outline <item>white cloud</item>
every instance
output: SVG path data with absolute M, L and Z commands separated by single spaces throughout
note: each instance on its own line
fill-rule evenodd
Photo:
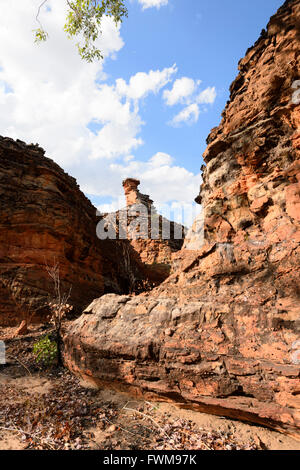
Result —
M 188 124 L 192 124 L 198 121 L 199 113 L 200 113 L 198 105 L 194 103 L 186 107 L 174 117 L 170 123 L 170 125 L 175 126 L 173 127 L 179 126 L 179 125 L 184 123 Z
M 195 91 L 198 84 L 200 84 L 200 81 L 195 82 L 193 79 L 187 77 L 183 77 L 178 79 L 174 82 L 172 90 L 164 90 L 163 96 L 168 106 L 172 106 L 178 103 L 185 103 L 187 98 L 191 96 Z
M 142 5 L 143 9 L 143 10 L 148 8 L 155 7 L 159 9 L 162 6 L 164 6 L 168 4 L 168 0 L 138 0 L 138 2 Z
M 149 163 L 151 165 L 154 167 L 158 167 L 166 165 L 171 165 L 173 160 L 171 156 L 167 154 L 162 152 L 159 152 L 150 158 Z
M 196 102 L 199 104 L 213 104 L 215 100 L 217 95 L 215 87 L 208 87 L 199 94 L 196 98 Z
M 208 87 L 199 93 L 199 87 L 201 83 L 201 79 L 196 81 L 188 77 L 183 77 L 174 81 L 173 87 L 169 90 L 164 90 L 163 97 L 168 106 L 173 106 L 177 104 L 182 104 L 187 105 L 179 113 L 175 115 L 171 121 L 169 121 L 169 125 L 176 127 L 184 123 L 189 124 L 197 123 L 200 112 L 199 105 L 209 104 L 213 104 L 216 98 L 216 91 L 215 87 Z
M 92 152 L 90 158 L 94 159 L 103 158 L 112 158 L 122 155 L 126 155 L 143 144 L 143 140 L 137 137 L 141 130 L 143 123 L 139 115 L 139 111 L 138 100 L 144 98 L 151 93 L 156 93 L 168 83 L 177 70 L 175 63 L 172 67 L 146 73 L 140 72 L 131 77 L 128 84 L 122 79 L 117 79 L 115 86 L 111 86 L 103 85 L 98 88 L 92 105 L 93 117 L 94 122 L 105 124 L 93 140 L 92 147 Z M 126 98 L 125 104 L 123 98 Z
M 116 80 L 116 90 L 121 96 L 125 96 L 130 99 L 137 100 L 146 97 L 150 92 L 157 94 L 166 84 L 170 82 L 177 70 L 176 63 L 172 67 L 163 69 L 162 71 L 151 71 L 147 73 L 140 72 L 130 78 L 128 85 L 125 80 L 121 79 Z
M 118 164 L 111 164 L 111 167 L 118 176 L 119 181 L 129 176 L 141 179 L 141 192 L 149 194 L 157 202 L 166 203 L 170 201 L 176 200 L 182 203 L 188 203 L 192 201 L 198 193 L 201 182 L 201 177 L 200 173 L 196 175 L 182 167 L 177 165 L 173 165 L 173 158 L 169 155 L 163 152 L 159 152 L 144 162 L 136 160 L 131 160 L 130 162 Z
M 143 144 L 141 133 L 144 124 L 139 112 L 139 102 L 151 93 L 157 93 L 171 81 L 177 71 L 176 65 L 159 70 L 137 73 L 126 82 L 122 77 L 109 86 L 105 81 L 106 77 L 103 68 L 107 59 L 113 57 L 124 45 L 119 28 L 108 18 L 103 18 L 102 29 L 103 35 L 99 42 L 105 61 L 88 64 L 81 60 L 72 42 L 67 39 L 62 29 L 65 17 L 65 3 L 60 0 L 49 0 L 50 11 L 42 10 L 41 19 L 50 36 L 45 43 L 35 46 L 32 30 L 37 27 L 35 17 L 40 0 L 21 2 L 17 0 L 1 0 L 1 13 L 4 20 L 0 26 L 0 134 L 39 144 L 45 148 L 48 156 L 52 158 L 73 176 L 77 178 L 82 190 L 91 195 L 120 197 L 122 192 L 121 180 L 129 176 L 139 177 L 142 182 L 141 190 L 149 193 L 157 202 L 178 201 L 191 202 L 199 191 L 200 177 L 173 163 L 172 156 L 159 151 L 145 162 L 138 161 L 132 153 Z
M 160 70 L 138 73 L 131 77 L 128 84 L 122 79 L 116 80 L 116 84 L 109 86 L 104 83 L 96 83 L 96 79 L 104 78 L 102 62 L 87 64 L 80 59 L 73 43 L 68 40 L 61 29 L 65 16 L 65 3 L 58 0 L 49 0 L 50 11 L 42 10 L 41 19 L 50 36 L 47 42 L 37 46 L 33 43 L 33 32 L 37 3 L 26 4 L 17 0 L 3 0 L 2 12 L 7 21 L 0 27 L 0 65 L 3 69 L 0 73 L 1 86 L 0 91 L 1 108 L 0 119 L 1 133 L 26 140 L 38 141 L 62 166 L 69 167 L 87 157 L 91 159 L 107 158 L 109 159 L 128 154 L 144 143 L 140 135 L 143 123 L 139 113 L 138 100 L 145 97 L 150 93 L 156 93 L 169 82 L 177 71 L 176 65 Z M 99 43 L 105 58 L 110 57 L 124 46 L 119 30 L 110 18 L 104 17 L 102 23 L 102 36 Z M 94 136 L 87 127 L 90 122 L 97 124 L 98 129 Z M 13 93 L 5 93 L 5 85 L 13 89 Z
M 130 159 L 126 158 L 120 163 L 111 163 L 100 167 L 96 161 L 90 161 L 88 165 L 74 167 L 75 175 L 80 172 L 80 177 L 81 187 L 84 192 L 95 196 L 111 196 L 113 200 L 109 203 L 98 204 L 98 209 L 103 212 L 111 212 L 126 206 L 125 202 L 123 188 L 121 183 L 124 178 L 131 177 L 140 179 L 141 183 L 139 188 L 142 193 L 149 194 L 159 212 L 172 220 L 181 221 L 181 212 L 184 211 L 184 217 L 182 221 L 186 225 L 190 225 L 197 214 L 202 208 L 193 202 L 195 197 L 198 193 L 202 180 L 200 173 L 194 174 L 181 166 L 174 164 L 174 159 L 169 154 L 162 152 L 158 152 L 146 161 L 143 162 L 138 160 L 131 154 Z M 168 212 L 172 209 L 172 213 Z
M 124 196 L 114 200 L 110 203 L 100 204 L 97 206 L 98 211 L 102 213 L 108 213 L 115 212 L 121 208 L 125 207 L 126 205 L 126 201 L 125 196 Z
M 82 188 L 86 193 L 101 196 L 107 196 L 113 194 L 115 199 L 123 196 L 122 180 L 128 177 L 132 177 L 140 179 L 141 183 L 140 191 L 149 194 L 156 203 L 166 203 L 170 201 L 177 201 L 182 204 L 192 202 L 198 193 L 201 182 L 201 174 L 194 174 L 183 167 L 178 165 L 174 165 L 174 160 L 168 153 L 158 152 L 146 161 L 140 161 L 135 158 L 119 163 L 111 163 L 107 165 L 99 167 L 95 161 L 86 166 L 80 167 L 81 175 L 81 184 Z M 102 185 L 104 180 L 107 185 Z M 111 192 L 106 192 L 108 187 Z
M 72 42 L 68 40 L 62 29 L 65 17 L 65 3 L 58 0 L 49 0 L 50 11 L 42 10 L 41 19 L 50 36 L 45 44 L 35 45 L 32 29 L 36 28 L 35 17 L 39 2 L 20 2 L 16 0 L 2 0 L 1 11 L 5 20 L 0 27 L 0 81 L 12 89 L 12 93 L 1 95 L 0 129 L 2 134 L 28 141 L 39 142 L 62 166 L 69 166 L 84 158 L 91 148 L 92 140 L 87 125 L 93 118 L 102 119 L 104 110 L 99 99 L 103 98 L 105 91 L 100 93 L 96 81 L 103 73 L 103 63 L 88 64 L 81 60 Z M 107 58 L 122 48 L 124 43 L 120 35 L 120 31 L 109 18 L 104 18 L 102 25 L 103 34 L 99 43 L 105 58 Z M 106 102 L 106 113 L 110 109 Z M 128 139 L 132 141 L 132 134 Z

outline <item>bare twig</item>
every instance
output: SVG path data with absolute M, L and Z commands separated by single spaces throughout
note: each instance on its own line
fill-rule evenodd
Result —
M 121 426 L 117 424 L 118 425 L 114 425 L 116 424 L 114 423 L 107 418 L 105 416 L 104 420 L 113 425 L 118 427 L 123 431 L 129 433 L 133 435 L 135 435 L 138 433 L 133 433 L 133 432 L 121 427 Z
M 45 0 L 39 5 L 38 10 L 36 16 L 36 20 L 39 24 L 42 30 L 43 30 L 43 27 L 39 19 L 40 11 L 43 6 L 48 0 Z
M 7 356 L 10 357 L 10 358 L 15 360 L 21 364 L 19 365 L 21 365 L 26 369 L 30 376 L 32 375 L 30 371 L 25 364 L 16 357 L 11 355 Z
M 167 436 L 169 437 L 167 433 L 159 425 L 150 415 L 147 415 L 139 411 L 132 408 L 127 408 L 125 405 L 123 408 L 124 410 L 134 412 L 142 416 L 147 419 L 151 420 L 159 429 L 159 430 Z
M 50 308 L 52 315 L 51 321 L 54 323 L 57 335 L 59 337 L 63 317 L 73 308 L 68 302 L 71 295 L 72 285 L 68 292 L 62 292 L 60 274 L 60 267 L 58 262 L 54 259 L 52 266 L 49 266 L 45 259 L 45 269 L 49 276 L 52 280 L 54 284 L 54 301 L 49 303 L 48 305 Z
M 201 441 L 202 444 L 209 450 L 214 450 L 212 448 L 207 445 L 204 441 Z
M 26 437 L 27 436 L 41 445 L 45 445 L 46 444 L 49 448 L 54 450 L 55 448 L 55 441 L 52 439 L 48 437 L 46 438 L 42 438 L 37 435 L 41 433 L 40 431 L 31 432 L 27 432 L 22 429 L 18 428 L 16 427 L 18 426 L 13 425 L 13 427 L 6 427 L 0 426 L 0 429 L 13 432 L 16 432 Z
M 118 424 L 113 423 L 112 421 L 105 417 L 104 420 L 111 424 L 116 426 L 122 430 L 123 431 L 127 433 L 131 434 L 135 436 L 139 436 L 142 437 L 142 438 L 150 441 L 151 440 L 147 438 L 138 433 L 133 432 L 127 429 L 122 427 Z M 146 427 L 145 425 L 144 427 Z
M 27 435 L 28 435 L 30 434 L 23 431 L 24 430 L 19 430 L 16 428 L 12 428 L 1 426 L 0 427 L 1 430 L 5 430 L 9 431 L 16 432 Z
M 5 427 L 0 426 L 0 429 L 9 431 L 16 432 L 22 434 L 26 436 L 26 435 L 31 437 L 32 435 L 32 433 L 27 432 L 21 429 L 18 429 L 15 425 L 13 428 Z

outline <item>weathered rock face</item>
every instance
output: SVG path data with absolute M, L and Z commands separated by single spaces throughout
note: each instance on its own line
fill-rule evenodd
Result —
M 87 311 L 72 325 L 65 338 L 65 362 L 72 370 L 99 384 L 108 383 L 145 393 L 154 393 L 190 404 L 200 410 L 263 424 L 299 437 L 300 425 L 300 223 L 300 99 L 297 93 L 300 65 L 300 0 L 292 0 L 285 3 L 271 19 L 267 29 L 239 64 L 240 73 L 231 87 L 231 96 L 219 127 L 213 130 L 208 138 L 202 187 L 197 200 L 204 206 L 199 227 L 195 227 L 181 251 L 174 255 L 173 274 L 153 292 L 136 297 L 105 296 L 93 302 Z
M 96 216 L 96 210 L 80 190 L 74 178 L 70 177 L 55 163 L 44 156 L 44 150 L 35 145 L 30 145 L 7 138 L 0 137 L 0 310 L 0 325 L 8 325 L 19 323 L 20 319 L 35 312 L 37 317 L 46 314 L 45 303 L 49 295 L 53 295 L 53 284 L 45 269 L 47 265 L 59 264 L 62 289 L 66 293 L 72 288 L 70 301 L 79 312 L 96 297 L 108 292 L 125 293 L 130 292 L 130 279 L 148 279 L 145 267 L 127 240 L 99 240 L 96 235 L 96 226 L 99 221 Z
M 10 324 L 19 321 L 23 310 L 27 308 L 28 302 L 33 310 L 42 306 L 47 295 L 52 292 L 51 281 L 44 266 L 58 262 L 60 266 L 60 276 L 67 291 L 72 285 L 72 300 L 77 307 L 85 305 L 88 300 L 104 292 L 104 282 L 102 271 L 102 259 L 95 235 L 96 213 L 93 207 L 78 188 L 75 180 L 67 175 L 59 166 L 44 156 L 44 151 L 40 147 L 0 137 L 0 198 L 1 211 L 0 222 L 1 226 L 0 237 L 0 275 L 2 282 L 0 293 L 1 315 L 1 325 Z

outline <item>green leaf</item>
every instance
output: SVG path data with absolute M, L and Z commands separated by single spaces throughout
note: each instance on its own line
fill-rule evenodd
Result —
M 76 36 L 81 38 L 80 42 L 76 44 L 79 53 L 82 59 L 88 62 L 103 59 L 101 51 L 96 47 L 95 42 L 102 35 L 101 26 L 101 21 L 104 16 L 112 17 L 116 25 L 123 21 L 123 18 L 128 16 L 128 12 L 125 6 L 125 0 L 68 0 L 67 3 L 69 7 L 66 18 L 66 22 L 64 28 L 68 38 L 70 39 Z M 46 40 L 48 36 L 47 32 L 41 27 L 35 30 L 35 42 L 39 43 Z M 37 21 L 41 24 L 39 20 L 37 14 Z
M 36 32 L 35 33 L 35 43 L 38 43 L 46 41 L 48 36 L 48 33 L 44 30 L 40 28 L 37 29 L 32 31 Z

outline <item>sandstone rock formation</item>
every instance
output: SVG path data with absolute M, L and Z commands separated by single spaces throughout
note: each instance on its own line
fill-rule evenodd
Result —
M 127 178 L 127 179 L 123 181 L 123 185 L 126 199 L 126 203 L 127 207 L 137 204 L 142 204 L 144 205 L 150 210 L 153 202 L 148 195 L 145 195 L 139 192 L 138 187 L 140 185 L 140 181 L 136 179 L 132 178 Z
M 18 140 L 0 137 L 0 312 L 0 325 L 15 324 L 35 313 L 37 318 L 48 313 L 45 304 L 49 296 L 53 295 L 53 284 L 44 266 L 59 263 L 62 291 L 67 292 L 72 288 L 70 301 L 79 312 L 96 297 L 108 292 L 126 293 L 130 291 L 132 283 L 147 280 L 147 269 L 136 252 L 127 240 L 99 240 L 96 235 L 96 227 L 100 219 L 96 215 L 96 210 L 80 190 L 75 179 L 66 174 L 58 165 L 44 155 L 44 150 L 37 145 L 28 145 Z
M 104 281 L 102 273 L 102 258 L 95 239 L 96 212 L 91 204 L 80 191 L 74 179 L 70 177 L 54 162 L 44 156 L 45 151 L 36 145 L 27 145 L 22 142 L 0 137 L 0 203 L 1 207 L 0 256 L 0 292 L 1 316 L 0 321 L 2 325 L 18 322 L 27 308 L 31 311 L 43 308 L 46 296 L 52 292 L 51 282 L 45 268 L 45 263 L 51 265 L 55 262 L 60 263 L 60 274 L 66 291 L 72 286 L 72 300 L 78 307 L 83 306 L 96 295 L 101 295 L 104 289 Z
M 173 254 L 177 252 L 182 248 L 184 235 L 185 231 L 185 227 L 169 220 L 157 213 L 152 201 L 148 196 L 139 192 L 138 187 L 141 181 L 131 178 L 127 178 L 123 183 L 127 203 L 126 208 L 120 210 L 115 213 L 107 214 L 106 219 L 110 225 L 116 229 L 116 238 L 119 239 L 122 237 L 128 239 L 133 249 L 145 267 L 147 273 L 145 278 L 150 279 L 154 285 L 158 285 L 168 277 L 171 270 Z
M 195 229 L 189 238 L 192 242 L 174 256 L 174 271 L 166 281 L 150 293 L 136 297 L 108 295 L 94 301 L 79 319 L 74 322 L 65 337 L 65 361 L 71 370 L 98 384 L 111 384 L 137 392 L 158 394 L 201 410 L 262 424 L 299 437 L 300 423 L 300 277 L 299 272 L 300 250 L 300 101 L 297 92 L 300 69 L 300 0 L 291 0 L 286 2 L 270 20 L 267 29 L 239 63 L 239 75 L 232 85 L 230 99 L 223 114 L 222 122 L 208 137 L 202 188 L 196 200 L 202 204 L 202 227 Z M 196 233 L 202 234 L 199 246 L 195 243 Z

